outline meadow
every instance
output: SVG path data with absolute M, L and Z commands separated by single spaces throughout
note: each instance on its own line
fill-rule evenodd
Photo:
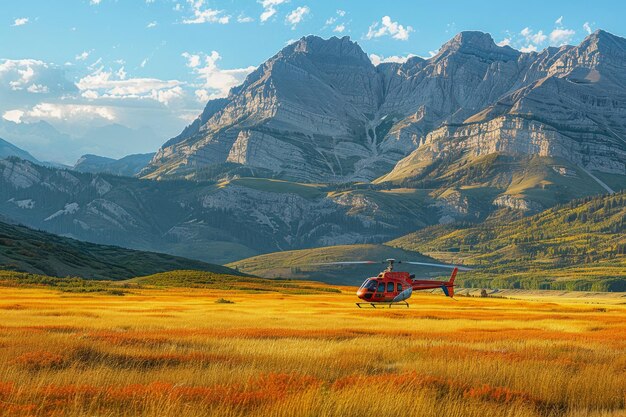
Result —
M 121 291 L 69 292 L 45 286 L 9 286 L 0 287 L 0 416 L 348 416 L 513 416 L 614 417 L 626 415 L 626 296 L 620 293 L 609 296 L 586 294 L 549 296 L 537 293 L 511 293 L 508 298 L 457 297 L 457 301 L 435 294 L 414 294 L 410 309 L 356 309 L 354 288 L 311 283 L 295 289 L 287 285 L 267 289 L 177 288 L 127 284 Z

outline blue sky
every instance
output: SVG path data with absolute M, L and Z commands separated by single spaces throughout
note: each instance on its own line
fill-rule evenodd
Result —
M 325 37 L 347 35 L 359 43 L 375 62 L 382 60 L 400 60 L 411 54 L 428 57 L 456 33 L 463 30 L 479 30 L 491 33 L 495 41 L 525 51 L 540 50 L 550 45 L 577 44 L 591 31 L 601 28 L 621 36 L 626 35 L 626 1 L 596 1 L 591 8 L 588 1 L 438 1 L 244 0 L 63 0 L 3 1 L 0 7 L 0 88 L 0 115 L 3 121 L 27 123 L 45 120 L 66 133 L 81 132 L 91 126 L 119 123 L 132 128 L 152 126 L 157 133 L 153 142 L 139 149 L 129 146 L 128 151 L 154 150 L 170 136 L 174 135 L 200 111 L 208 99 L 225 95 L 230 87 L 241 82 L 249 72 L 292 40 L 311 33 Z

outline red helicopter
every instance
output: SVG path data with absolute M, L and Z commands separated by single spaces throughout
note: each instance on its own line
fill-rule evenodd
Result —
M 375 308 L 378 305 L 388 305 L 390 309 L 394 305 L 402 305 L 408 307 L 409 303 L 405 300 L 409 299 L 414 291 L 440 288 L 446 296 L 454 298 L 454 283 L 458 270 L 467 271 L 472 269 L 469 268 L 451 265 L 429 263 L 408 261 L 397 261 L 394 259 L 388 259 L 383 262 L 388 264 L 387 268 L 376 277 L 372 277 L 365 280 L 358 290 L 356 294 L 363 301 L 355 304 L 360 308 L 364 305 L 370 305 Z M 428 280 L 421 280 L 415 279 L 415 275 L 408 272 L 395 272 L 393 269 L 395 263 L 403 263 L 407 264 L 448 268 L 452 268 L 452 273 L 448 281 Z M 345 261 L 343 262 L 335 262 L 320 264 L 321 265 L 346 265 L 369 264 L 377 264 L 381 262 L 373 261 Z

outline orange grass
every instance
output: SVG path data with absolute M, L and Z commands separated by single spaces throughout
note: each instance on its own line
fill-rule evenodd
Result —
M 0 416 L 255 416 L 459 416 L 615 417 L 626 415 L 626 310 L 625 297 L 569 299 L 560 297 L 513 300 L 461 298 L 456 302 L 436 295 L 415 295 L 410 309 L 361 310 L 354 307 L 353 289 L 344 289 L 344 294 L 252 294 L 232 290 L 180 289 L 138 289 L 125 296 L 65 294 L 43 289 L 0 288 Z M 216 299 L 226 297 L 235 304 L 215 304 Z

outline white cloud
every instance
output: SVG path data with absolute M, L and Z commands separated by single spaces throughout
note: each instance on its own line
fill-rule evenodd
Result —
M 537 52 L 537 47 L 534 45 L 530 44 L 526 46 L 519 49 L 523 53 Z
M 569 43 L 572 39 L 576 32 L 572 29 L 558 28 L 553 30 L 550 34 L 550 43 L 559 46 Z
M 240 23 L 249 23 L 254 21 L 255 20 L 251 17 L 243 15 L 245 14 L 240 14 L 237 18 L 237 22 Z
M 162 80 L 154 78 L 126 78 L 127 75 L 122 66 L 117 72 L 99 70 L 82 78 L 78 81 L 77 85 L 81 92 L 82 97 L 90 100 L 103 99 L 149 99 L 154 100 L 166 105 L 170 104 L 175 99 L 183 98 L 184 94 L 182 87 L 182 82 L 175 80 Z
M 195 68 L 199 66 L 201 62 L 201 58 L 200 55 L 196 54 L 191 54 L 187 52 L 183 52 L 182 56 L 187 59 L 187 66 L 191 68 Z
M 144 58 L 140 64 L 140 67 L 143 68 L 146 66 L 149 60 L 149 58 Z
M 560 16 L 559 18 L 555 20 L 555 24 L 560 26 L 561 24 L 562 26 L 563 16 Z
M 151 21 L 153 22 L 148 23 L 146 27 L 147 28 L 153 28 L 157 26 L 159 24 L 155 21 Z
M 592 29 L 590 24 L 588 23 L 590 22 L 585 22 L 583 25 L 583 29 L 589 34 L 591 34 L 592 33 Z
M 101 0 L 90 0 L 90 5 L 99 5 L 101 2 Z
M 377 66 L 382 63 L 405 63 L 409 58 L 417 56 L 413 54 L 409 54 L 405 56 L 391 56 L 385 57 L 380 55 L 374 54 L 370 54 L 369 57 L 373 65 Z
M 509 46 L 511 43 L 511 38 L 506 38 L 496 44 L 501 47 L 505 46 Z
M 257 0 L 263 7 L 263 11 L 260 16 L 260 22 L 265 22 L 266 21 L 276 14 L 277 10 L 277 6 L 284 4 L 289 2 L 289 0 Z
M 210 9 L 212 8 L 203 9 L 204 4 L 204 0 L 188 0 L 188 4 L 189 3 L 193 12 L 193 18 L 184 19 L 183 22 L 185 24 L 196 24 L 209 23 L 228 24 L 230 19 L 230 15 L 224 15 L 224 10 Z
M 42 119 L 49 120 L 61 120 L 66 121 L 80 119 L 86 120 L 101 119 L 111 122 L 116 120 L 117 116 L 114 110 L 107 106 L 102 106 L 78 104 L 63 104 L 43 102 L 36 105 L 29 110 L 25 111 L 17 110 L 6 111 L 3 117 L 6 119 L 7 113 L 11 117 L 19 116 L 19 122 L 32 121 L 37 121 Z
M 393 22 L 389 16 L 384 16 L 379 24 L 379 22 L 373 23 L 369 28 L 366 38 L 369 39 L 385 36 L 390 36 L 394 39 L 403 40 L 409 40 L 409 34 L 415 30 L 410 26 L 403 26 L 397 22 Z
M 292 30 L 295 29 L 298 24 L 303 20 L 306 15 L 310 13 L 310 8 L 307 6 L 301 6 L 291 11 L 286 17 L 285 21 L 291 26 Z
M 16 123 L 21 123 L 22 121 L 22 117 L 23 117 L 25 113 L 24 111 L 15 109 L 16 110 L 11 110 L 4 112 L 3 117 L 3 119 Z
M 13 23 L 12 26 L 22 26 L 28 23 L 29 23 L 29 18 L 25 17 L 21 18 L 16 18 Z
M 525 27 L 520 33 L 525 39 L 527 43 L 530 43 L 539 45 L 545 42 L 548 37 L 544 34 L 542 30 L 540 30 L 536 33 L 533 32 L 529 27 Z
M 3 89 L 7 89 L 12 92 L 21 92 L 38 93 L 51 91 L 61 93 L 65 93 L 77 90 L 75 86 L 65 78 L 64 70 L 52 64 L 49 64 L 39 60 L 29 59 L 23 59 L 21 60 L 0 60 L 0 96 Z
M 32 85 L 28 86 L 26 90 L 31 93 L 35 94 L 42 93 L 48 93 L 49 91 L 48 87 L 44 85 L 40 84 L 30 84 Z
M 200 82 L 195 92 L 196 97 L 200 101 L 205 102 L 210 99 L 223 97 L 227 96 L 231 88 L 241 84 L 247 75 L 253 71 L 256 67 L 250 66 L 245 68 L 227 69 L 222 69 L 218 67 L 217 63 L 221 58 L 220 54 L 216 51 L 212 51 L 210 55 L 183 53 L 182 56 L 187 59 L 187 65 L 197 77 Z M 201 65 L 202 61 L 204 61 L 204 66 Z
M 83 51 L 83 52 L 75 56 L 75 60 L 79 61 L 83 61 L 87 59 L 89 57 L 90 53 L 90 51 Z
M 336 16 L 332 16 L 326 19 L 324 29 L 328 27 L 335 26 L 331 31 L 338 33 L 343 33 L 346 29 L 346 22 L 342 21 L 341 17 L 342 18 L 346 16 L 346 11 L 339 9 L 336 12 Z

